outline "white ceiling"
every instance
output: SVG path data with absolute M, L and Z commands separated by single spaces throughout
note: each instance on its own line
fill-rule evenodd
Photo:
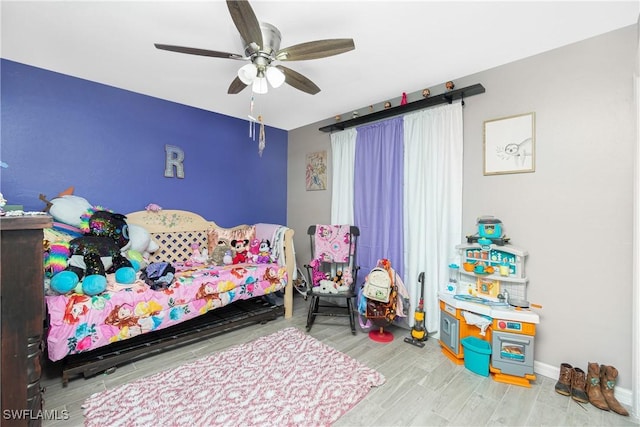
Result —
M 317 95 L 309 95 L 286 85 L 265 95 L 255 95 L 254 115 L 262 114 L 267 125 L 290 130 L 389 99 L 427 87 L 442 88 L 445 81 L 462 77 L 636 23 L 639 11 L 639 1 L 524 2 L 520 1 L 467 2 L 459 1 L 254 1 L 250 2 L 258 19 L 275 25 L 282 33 L 281 47 L 327 38 L 354 38 L 356 50 L 332 57 L 284 64 L 314 81 L 322 89 Z M 227 90 L 243 61 L 196 56 L 157 50 L 153 43 L 173 44 L 243 54 L 243 48 L 224 1 L 2 1 L 2 58 L 235 117 L 246 119 L 249 113 L 251 93 L 250 87 L 236 95 L 228 95 Z

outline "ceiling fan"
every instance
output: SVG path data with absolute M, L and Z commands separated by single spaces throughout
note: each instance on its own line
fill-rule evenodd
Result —
M 248 1 L 244 0 L 229 1 L 226 2 L 233 21 L 242 39 L 245 49 L 245 55 L 204 49 L 162 44 L 155 44 L 155 48 L 181 53 L 238 60 L 249 60 L 250 62 L 239 69 L 237 77 L 233 80 L 228 89 L 228 94 L 237 94 L 250 84 L 254 93 L 264 94 L 268 92 L 267 81 L 273 88 L 280 87 L 284 82 L 299 90 L 313 95 L 320 92 L 320 88 L 308 78 L 297 72 L 284 66 L 274 64 L 274 61 L 292 61 L 317 59 L 336 55 L 350 51 L 355 48 L 353 39 L 327 39 L 303 43 L 280 49 L 281 33 L 275 26 L 267 23 L 260 23 Z

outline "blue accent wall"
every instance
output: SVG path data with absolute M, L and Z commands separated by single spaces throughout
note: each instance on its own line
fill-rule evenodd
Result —
M 249 125 L 246 121 L 2 59 L 1 66 L 1 122 L 0 160 L 10 165 L 0 170 L 0 189 L 9 204 L 22 204 L 26 210 L 42 210 L 45 204 L 38 199 L 42 193 L 50 199 L 71 186 L 75 187 L 74 194 L 85 198 L 91 203 L 122 213 L 143 210 L 148 203 L 155 203 L 166 209 L 181 209 L 193 211 L 223 226 L 262 222 L 286 224 L 287 160 L 287 131 L 266 126 L 266 148 L 260 158 L 256 141 L 249 138 Z M 185 154 L 183 179 L 165 177 L 165 145 L 178 146 Z

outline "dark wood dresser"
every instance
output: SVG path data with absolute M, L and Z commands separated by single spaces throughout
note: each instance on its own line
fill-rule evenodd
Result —
M 36 216 L 0 217 L 0 319 L 1 325 L 0 348 L 1 361 L 0 370 L 1 402 L 0 425 L 6 426 L 41 425 L 41 408 L 40 378 L 41 370 L 40 362 L 43 333 L 44 294 L 43 289 L 43 228 L 52 227 L 52 220 L 50 216 L 38 215 Z

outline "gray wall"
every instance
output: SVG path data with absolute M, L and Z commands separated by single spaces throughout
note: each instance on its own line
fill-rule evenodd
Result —
M 512 244 L 529 250 L 527 273 L 530 280 L 528 295 L 530 301 L 541 305 L 541 322 L 537 330 L 535 356 L 536 362 L 557 367 L 564 361 L 584 369 L 589 361 L 617 366 L 620 372 L 618 386 L 631 389 L 632 249 L 633 160 L 636 137 L 633 92 L 633 79 L 638 41 L 636 24 L 613 32 L 473 75 L 454 79 L 458 88 L 481 82 L 487 93 L 466 99 L 464 114 L 464 154 L 463 235 L 474 233 L 476 216 L 494 215 L 502 220 Z M 317 128 L 331 122 L 329 118 L 322 122 L 289 132 L 288 197 L 288 225 L 297 231 L 295 242 L 299 265 L 308 260 L 308 243 L 305 236 L 307 225 L 330 221 L 331 181 L 328 191 L 305 192 L 304 165 L 306 152 L 330 149 L 330 137 Z M 483 121 L 528 112 L 536 112 L 536 173 L 483 176 Z
M 297 262 L 300 267 L 310 260 L 310 245 L 306 229 L 313 224 L 324 224 L 329 222 L 331 217 L 331 193 L 332 183 L 331 179 L 332 171 L 330 134 L 318 131 L 319 126 L 312 125 L 289 131 L 288 150 L 288 169 L 287 174 L 288 178 L 287 199 L 287 225 L 295 230 L 294 241 Z M 321 191 L 306 191 L 305 177 L 306 155 L 311 152 L 327 150 L 327 190 Z

